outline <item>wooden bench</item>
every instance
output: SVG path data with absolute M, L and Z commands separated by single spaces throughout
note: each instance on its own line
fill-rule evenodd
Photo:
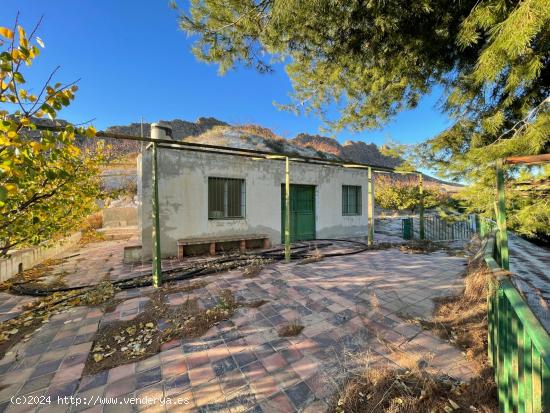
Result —
M 185 247 L 192 245 L 200 245 L 209 244 L 209 249 L 210 255 L 215 255 L 216 251 L 216 243 L 235 242 L 239 242 L 239 248 L 241 253 L 246 252 L 246 242 L 254 240 L 255 241 L 261 240 L 263 243 L 263 248 L 269 248 L 270 246 L 269 236 L 265 234 L 247 234 L 243 235 L 219 236 L 214 236 L 191 238 L 181 239 L 177 241 L 178 251 L 178 259 L 183 260 L 185 253 Z

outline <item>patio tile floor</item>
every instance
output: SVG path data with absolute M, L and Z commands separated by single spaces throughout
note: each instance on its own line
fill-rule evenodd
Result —
M 350 256 L 328 258 L 319 262 L 303 265 L 277 263 L 263 270 L 258 278 L 244 279 L 239 270 L 203 277 L 208 286 L 192 292 L 207 308 L 215 303 L 214 297 L 221 288 L 230 288 L 236 296 L 250 300 L 264 299 L 269 302 L 258 308 L 240 308 L 231 319 L 212 328 L 202 338 L 177 340 L 163 345 L 161 353 L 139 362 L 125 365 L 91 376 L 82 377 L 82 369 L 92 345 L 93 336 L 101 324 L 135 317 L 144 307 L 150 287 L 124 291 L 117 295 L 124 300 L 114 311 L 104 314 L 96 308 L 79 307 L 55 316 L 26 342 L 17 344 L 0 362 L 0 411 L 57 411 L 62 412 L 161 411 L 292 412 L 296 411 L 319 412 L 325 409 L 338 383 L 350 370 L 360 368 L 367 358 L 372 365 L 397 365 L 401 359 L 380 342 L 385 341 L 429 362 L 429 367 L 465 380 L 472 376 L 472 369 L 459 350 L 416 326 L 405 322 L 402 316 L 429 316 L 434 308 L 433 298 L 459 292 L 462 287 L 461 275 L 466 259 L 441 253 L 407 255 L 394 248 L 366 252 Z M 121 264 L 121 252 L 125 241 L 108 241 L 80 248 L 78 257 L 87 259 L 62 263 L 74 272 L 70 285 L 81 285 L 97 280 L 106 271 L 114 280 L 149 271 L 147 265 L 127 266 Z M 0 319 L 17 314 L 25 300 L 1 293 Z M 52 395 L 52 404 L 25 406 L 9 403 L 14 395 Z M 280 338 L 276 330 L 283 324 L 297 319 L 306 328 L 296 337 Z M 87 398 L 89 405 L 57 404 L 57 398 L 65 395 Z M 157 398 L 156 403 L 124 404 L 123 397 Z M 176 294 L 169 297 L 170 304 L 178 304 L 184 297 Z M 98 397 L 116 397 L 119 404 L 110 404 Z M 159 397 L 166 397 L 178 405 L 159 404 Z M 179 265 L 174 259 L 163 264 L 166 268 Z

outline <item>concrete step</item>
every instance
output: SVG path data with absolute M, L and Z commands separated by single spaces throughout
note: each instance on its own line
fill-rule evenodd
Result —
M 108 240 L 128 239 L 132 237 L 137 236 L 138 232 L 138 226 L 123 226 L 117 227 L 101 228 L 96 231 L 101 234 Z

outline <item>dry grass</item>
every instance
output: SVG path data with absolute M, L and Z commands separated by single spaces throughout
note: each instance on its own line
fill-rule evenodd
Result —
M 299 335 L 304 328 L 304 326 L 300 324 L 299 320 L 294 320 L 284 325 L 278 330 L 279 337 L 291 337 Z
M 84 229 L 98 229 L 102 228 L 103 224 L 103 220 L 102 213 L 100 212 L 96 212 L 86 218 L 84 226 Z
M 412 240 L 400 246 L 399 248 L 402 252 L 412 254 L 427 254 L 442 249 L 440 245 L 428 240 Z
M 374 413 L 383 412 L 387 413 L 436 412 L 478 412 L 489 413 L 496 412 L 493 398 L 489 396 L 488 385 L 479 380 L 468 384 L 457 381 L 447 376 L 434 376 L 422 368 L 404 369 L 394 369 L 387 367 L 367 368 L 363 375 L 354 377 L 345 384 L 343 391 L 330 410 L 335 413 Z
M 468 358 L 472 360 L 480 373 L 488 368 L 487 353 L 487 306 L 486 299 L 488 291 L 489 273 L 488 268 L 477 261 L 471 263 L 464 281 L 465 288 L 462 295 L 454 297 L 447 297 L 437 300 L 438 306 L 434 315 L 430 321 L 417 320 L 423 327 L 434 331 L 437 335 L 462 349 Z
M 87 228 L 82 230 L 82 234 L 80 239 L 79 242 L 80 245 L 86 245 L 92 243 L 105 241 L 105 235 L 102 233 L 93 228 Z
M 415 359 L 402 352 L 396 355 L 397 349 L 388 348 L 392 353 L 392 360 L 398 359 L 403 369 L 378 368 L 366 367 L 360 375 L 356 375 L 347 381 L 331 407 L 333 413 L 366 413 L 383 412 L 387 413 L 432 412 L 469 412 L 496 413 L 498 409 L 493 373 L 488 364 L 487 357 L 487 337 L 486 298 L 488 287 L 487 268 L 478 259 L 470 264 L 464 281 L 465 289 L 463 295 L 442 299 L 431 321 L 413 320 L 459 347 L 473 363 L 476 368 L 476 376 L 467 383 L 462 383 L 447 376 L 430 374 L 429 359 Z
M 316 248 L 311 255 L 297 262 L 297 265 L 301 265 L 318 262 L 322 261 L 325 257 L 320 250 Z
M 260 265 L 251 265 L 246 267 L 242 270 L 242 274 L 243 278 L 255 278 L 259 276 L 259 275 L 262 271 L 264 267 Z

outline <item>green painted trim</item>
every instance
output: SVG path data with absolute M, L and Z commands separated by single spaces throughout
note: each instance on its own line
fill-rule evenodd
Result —
M 291 259 L 291 245 L 290 212 L 290 164 L 289 159 L 287 156 L 285 159 L 285 261 L 290 263 Z
M 500 264 L 503 269 L 509 270 L 509 252 L 506 216 L 505 193 L 505 182 L 503 166 L 503 161 L 499 160 L 496 167 L 497 189 L 497 194 L 498 198 L 496 212 L 497 223 L 499 231 L 498 238 L 498 248 Z
M 509 278 L 509 272 L 501 268 L 494 257 L 498 255 L 498 247 L 494 229 L 485 240 L 484 259 L 491 271 L 488 299 L 488 350 L 489 360 L 495 371 L 495 378 L 497 385 L 500 412 L 542 412 L 550 406 L 550 334 L 546 331 Z

